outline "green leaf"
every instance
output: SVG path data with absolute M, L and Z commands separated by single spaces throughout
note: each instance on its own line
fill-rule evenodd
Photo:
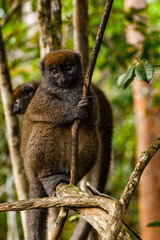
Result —
M 157 222 L 152 222 L 147 225 L 149 227 L 160 227 L 160 221 L 155 221 Z
M 118 88 L 123 87 L 125 89 L 127 88 L 130 83 L 134 80 L 135 74 L 135 65 L 134 63 L 125 74 L 120 75 L 117 81 Z
M 124 74 L 122 74 L 118 77 L 117 84 L 118 88 L 122 87 L 121 86 L 121 82 L 122 83 L 124 78 L 126 74 L 125 72 Z
M 149 83 L 153 76 L 154 72 L 154 64 L 148 61 L 144 60 L 142 61 L 137 64 L 136 65 L 135 70 L 135 74 L 138 79 L 146 82 Z

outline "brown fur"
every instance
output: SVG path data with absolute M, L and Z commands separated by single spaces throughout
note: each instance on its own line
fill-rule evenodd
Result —
M 108 101 L 103 93 L 99 88 L 92 84 L 92 88 L 97 98 L 98 102 L 99 109 L 98 122 L 98 128 L 100 141 L 99 154 L 96 164 L 88 177 L 88 180 L 91 184 L 93 186 L 100 191 L 103 192 L 106 184 L 109 169 L 111 157 L 111 150 L 112 130 L 113 126 L 112 125 L 112 113 L 110 105 Z M 87 237 L 91 228 L 83 219 L 77 226 L 71 239 L 79 240 L 80 239 L 87 239 Z M 26 86 L 31 86 L 32 82 L 30 82 L 21 85 L 16 88 L 13 93 L 14 93 L 15 99 L 19 98 L 21 103 L 23 103 L 23 107 L 21 113 L 18 114 L 20 114 L 24 113 L 28 105 L 25 104 L 29 104 L 30 100 L 30 96 L 28 96 L 24 104 L 24 97 L 20 92 L 21 87 Z M 40 83 L 34 83 L 34 88 L 39 87 Z
M 12 93 L 12 103 L 13 101 L 12 108 L 12 113 L 15 114 L 24 114 L 27 108 L 30 101 L 33 97 L 36 91 L 40 84 L 39 82 L 32 82 L 28 83 L 22 84 L 15 88 Z
M 98 101 L 99 111 L 97 124 L 98 128 L 100 145 L 99 148 L 99 152 L 97 162 L 95 166 L 90 175 L 90 179 L 88 179 L 92 185 L 102 192 L 104 191 L 105 184 L 107 179 L 110 162 L 111 154 L 111 149 L 112 127 L 112 112 L 109 104 L 106 98 L 101 90 L 92 84 L 92 88 L 96 96 Z M 33 95 L 25 96 L 29 93 L 28 91 L 24 93 L 24 89 L 30 87 L 38 88 L 40 83 L 35 83 L 31 82 L 29 83 L 23 84 L 17 87 L 13 92 L 12 97 L 13 101 L 19 98 L 22 108 L 20 112 L 18 109 L 18 114 L 23 114 L 28 106 L 29 103 L 35 92 L 31 91 Z M 60 64 L 60 56 L 62 55 L 62 61 L 64 64 L 64 59 L 67 61 L 72 59 L 72 61 L 76 61 L 76 57 L 72 55 L 72 51 L 65 50 L 61 50 L 56 53 L 54 52 L 51 53 L 52 58 L 50 60 L 49 55 L 45 56 L 48 58 L 48 64 L 52 64 L 52 60 L 56 64 Z M 88 224 L 84 223 L 80 225 L 76 230 L 73 235 L 72 239 L 78 240 L 79 239 L 86 239 L 88 235 L 89 231 Z M 68 151 L 66 148 L 67 144 L 67 141 L 64 147 L 64 153 Z M 65 51 L 66 51 L 67 55 L 61 54 Z M 71 59 L 67 57 L 71 55 Z M 47 65 L 48 68 L 51 65 Z M 62 147 L 62 145 L 64 144 L 60 143 Z M 31 198 L 31 193 L 30 196 Z M 80 226 L 80 231 L 79 229 Z
M 59 76 L 53 76 L 50 71 L 45 68 L 45 59 L 40 61 L 39 66 L 41 71 L 42 77 L 40 86 L 36 92 L 28 107 L 24 117 L 22 132 L 22 136 L 21 151 L 24 162 L 26 173 L 29 181 L 30 191 L 30 197 L 34 198 L 38 197 L 51 196 L 55 195 L 55 188 L 58 183 L 63 182 L 69 182 L 70 172 L 71 148 L 71 127 L 75 118 L 81 118 L 82 122 L 79 133 L 79 151 L 77 167 L 77 182 L 85 175 L 87 174 L 94 165 L 98 156 L 99 137 L 98 135 L 97 122 L 98 110 L 96 97 L 91 89 L 91 94 L 93 97 L 87 97 L 79 102 L 82 93 L 83 83 L 83 77 L 79 54 L 70 51 L 68 56 L 68 50 L 63 50 L 64 57 L 61 65 L 61 51 L 56 51 L 47 56 L 47 60 L 51 54 L 50 63 L 46 65 L 52 67 L 55 63 L 53 56 L 57 56 L 56 63 L 59 72 Z M 28 229 L 28 240 L 45 240 L 46 218 L 47 210 L 29 210 Z M 66 71 L 62 71 L 61 68 L 65 69 L 65 65 L 71 62 L 73 65 L 71 73 L 66 73 Z M 62 85 L 61 78 L 65 78 L 69 83 L 67 86 Z
M 64 50 L 62 49 L 63 50 L 54 51 L 46 55 L 44 59 L 45 63 L 45 68 L 48 68 L 53 65 L 56 64 L 56 65 L 63 64 L 68 61 L 75 62 L 73 63 L 77 62 L 77 58 L 76 55 L 71 54 L 73 53 L 73 52 L 69 50 L 65 49 Z

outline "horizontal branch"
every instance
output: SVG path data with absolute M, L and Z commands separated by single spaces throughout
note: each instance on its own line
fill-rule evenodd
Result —
M 9 203 L 4 203 L 0 204 L 0 212 L 9 211 L 19 211 L 32 209 L 37 208 L 61 207 L 64 207 L 72 209 L 80 213 L 81 216 L 95 228 L 102 238 L 104 238 L 108 222 L 109 215 L 115 208 L 117 200 L 115 201 L 111 199 L 106 199 L 105 197 L 95 196 L 91 196 L 88 194 L 83 192 L 76 187 L 71 185 L 59 184 L 56 192 L 58 197 L 51 197 L 35 199 L 25 200 Z M 130 240 L 130 236 L 122 229 L 117 239 L 126 239 Z
M 44 198 L 30 199 L 12 202 L 4 203 L 0 204 L 0 212 L 13 211 L 20 211 L 38 208 L 61 207 L 76 208 L 100 208 L 106 211 L 109 211 L 108 207 L 106 207 L 106 200 L 101 197 L 97 196 L 91 197 L 76 197 L 72 196 L 70 197 L 48 197 Z

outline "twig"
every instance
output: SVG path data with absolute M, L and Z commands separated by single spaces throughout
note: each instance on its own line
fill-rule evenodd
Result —
M 154 64 L 154 67 L 160 67 L 160 64 Z

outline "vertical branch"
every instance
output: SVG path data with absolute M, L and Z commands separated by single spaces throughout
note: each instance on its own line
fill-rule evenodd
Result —
M 27 192 L 28 186 L 25 178 L 23 174 L 23 165 L 22 160 L 20 156 L 19 145 L 19 135 L 18 120 L 16 116 L 12 115 L 11 108 L 12 104 L 11 95 L 12 88 L 11 85 L 10 76 L 8 68 L 3 39 L 2 35 L 1 26 L 0 29 L 0 88 L 2 101 L 4 109 L 4 112 L 6 123 L 8 138 L 10 157 L 13 170 L 14 179 L 18 197 L 19 200 L 27 198 Z M 24 234 L 26 234 L 26 222 L 25 217 L 26 219 L 26 213 L 22 211 L 21 215 L 22 219 L 22 223 L 24 231 Z
M 115 0 L 107 0 L 106 3 L 104 11 L 102 17 L 100 25 L 98 29 L 98 30 L 94 46 L 92 52 L 91 58 L 90 59 L 89 64 L 86 71 L 83 88 L 83 92 L 82 95 L 83 97 L 88 95 L 90 85 L 94 68 L 97 58 L 102 41 L 105 29 L 108 22 L 108 21 L 112 7 L 113 1 Z
M 79 130 L 80 120 L 77 119 L 73 124 L 71 130 L 71 140 L 72 146 L 71 151 L 72 149 L 71 153 L 72 152 L 71 158 L 71 162 L 70 179 L 70 184 L 76 185 L 77 184 L 76 179 L 77 166 L 78 152 L 78 134 Z
M 88 0 L 80 0 L 82 1 L 77 0 L 73 0 L 73 16 L 74 36 L 74 50 L 80 52 L 82 56 L 82 64 L 83 72 L 85 72 L 87 68 L 88 64 Z M 76 128 L 79 128 L 78 120 L 76 120 L 78 124 L 74 124 L 71 130 L 72 139 L 72 155 L 71 159 L 78 159 L 78 141 L 75 141 L 75 139 L 78 139 L 78 129 Z M 71 172 L 70 183 L 74 185 L 76 185 L 76 171 L 77 167 L 76 165 L 77 161 L 73 161 L 72 163 Z
M 68 212 L 69 210 L 63 207 L 61 207 L 60 210 L 58 217 L 56 221 L 56 223 L 52 237 L 52 240 L 58 240 L 60 235 L 63 228 L 68 215 Z
M 100 26 L 99 26 L 95 42 L 90 60 L 86 71 L 83 88 L 82 97 L 88 96 L 91 80 L 94 68 L 99 51 L 102 41 L 104 32 L 109 18 L 112 7 L 113 1 L 115 0 L 107 0 L 101 21 Z M 72 131 L 72 150 L 71 169 L 71 178 L 70 182 L 71 184 L 76 182 L 75 175 L 73 172 L 76 172 L 76 164 L 78 160 L 78 132 L 79 128 L 80 120 L 75 120 L 75 121 L 72 126 L 71 133 Z

